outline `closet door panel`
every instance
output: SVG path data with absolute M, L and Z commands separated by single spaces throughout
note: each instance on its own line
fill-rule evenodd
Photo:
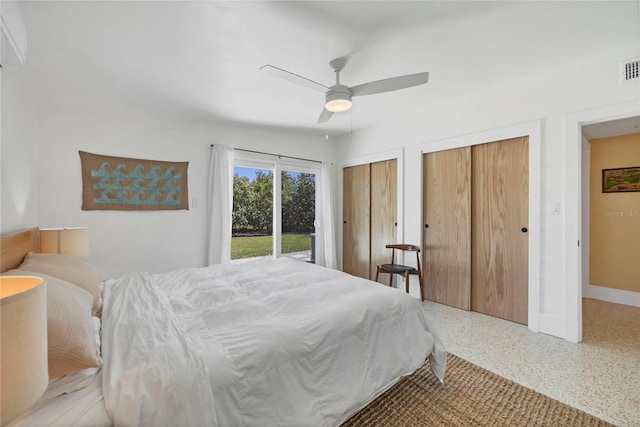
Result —
M 370 164 L 356 166 L 344 168 L 343 175 L 343 271 L 353 275 L 369 279 L 370 269 Z
M 470 309 L 471 282 L 471 206 L 471 147 L 460 148 L 425 154 L 423 158 L 423 216 L 425 229 L 423 235 L 423 264 L 426 298 L 432 301 L 468 310 Z
M 472 151 L 472 228 L 473 232 L 472 245 L 472 285 L 471 310 L 525 324 L 528 322 L 528 208 L 528 137 L 523 137 L 473 146 Z
M 389 263 L 391 259 L 391 250 L 384 248 L 388 244 L 397 243 L 397 159 L 371 163 L 371 254 L 370 279 L 375 279 L 377 266 L 384 263 Z M 384 275 L 380 277 L 386 278 L 393 275 Z

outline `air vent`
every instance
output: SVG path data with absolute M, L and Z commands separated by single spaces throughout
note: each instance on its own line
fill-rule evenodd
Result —
M 621 63 L 621 83 L 624 83 L 637 80 L 640 80 L 640 57 L 635 59 L 629 60 Z

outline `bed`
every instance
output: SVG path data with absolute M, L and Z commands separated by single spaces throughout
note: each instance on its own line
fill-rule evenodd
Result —
M 417 369 L 429 358 L 433 374 L 443 382 L 446 366 L 446 352 L 427 320 L 421 303 L 404 292 L 341 272 L 290 259 L 264 259 L 238 264 L 227 264 L 185 269 L 159 274 L 137 271 L 101 283 L 93 266 L 78 258 L 36 253 L 32 245 L 15 250 L 11 265 L 3 263 L 2 272 L 40 275 L 46 278 L 49 299 L 70 283 L 85 308 L 72 310 L 83 314 L 84 332 L 84 362 L 62 369 L 52 361 L 52 333 L 49 327 L 49 357 L 50 386 L 27 418 L 14 425 L 22 427 L 42 425 L 89 426 L 337 426 L 407 374 Z M 7 244 L 12 235 L 2 239 L 2 253 L 14 244 Z M 28 232 L 37 236 L 37 229 Z M 17 240 L 31 241 L 32 237 Z

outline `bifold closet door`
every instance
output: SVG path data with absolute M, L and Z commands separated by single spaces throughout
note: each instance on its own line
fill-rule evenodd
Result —
M 423 261 L 424 279 L 427 299 L 436 302 L 468 310 L 470 309 L 471 282 L 471 182 L 471 146 L 423 154 L 423 214 L 424 218 Z
M 472 146 L 472 226 L 472 268 L 471 279 L 472 283 L 471 310 L 525 324 L 528 323 L 528 182 L 529 171 L 528 164 L 528 136 Z
M 370 164 L 362 165 L 344 168 L 343 173 L 343 271 L 350 274 L 369 279 L 370 270 Z
M 384 247 L 388 244 L 396 243 L 397 229 L 397 159 L 383 161 L 370 164 L 371 182 L 371 246 L 370 279 L 375 280 L 377 266 L 384 263 L 389 263 L 391 259 L 391 250 Z M 384 280 L 391 275 L 383 275 Z

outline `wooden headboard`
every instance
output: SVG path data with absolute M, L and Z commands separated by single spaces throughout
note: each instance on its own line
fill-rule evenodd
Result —
M 38 252 L 39 228 L 35 227 L 2 236 L 0 236 L 0 273 L 16 268 L 21 264 L 27 253 L 31 251 Z

